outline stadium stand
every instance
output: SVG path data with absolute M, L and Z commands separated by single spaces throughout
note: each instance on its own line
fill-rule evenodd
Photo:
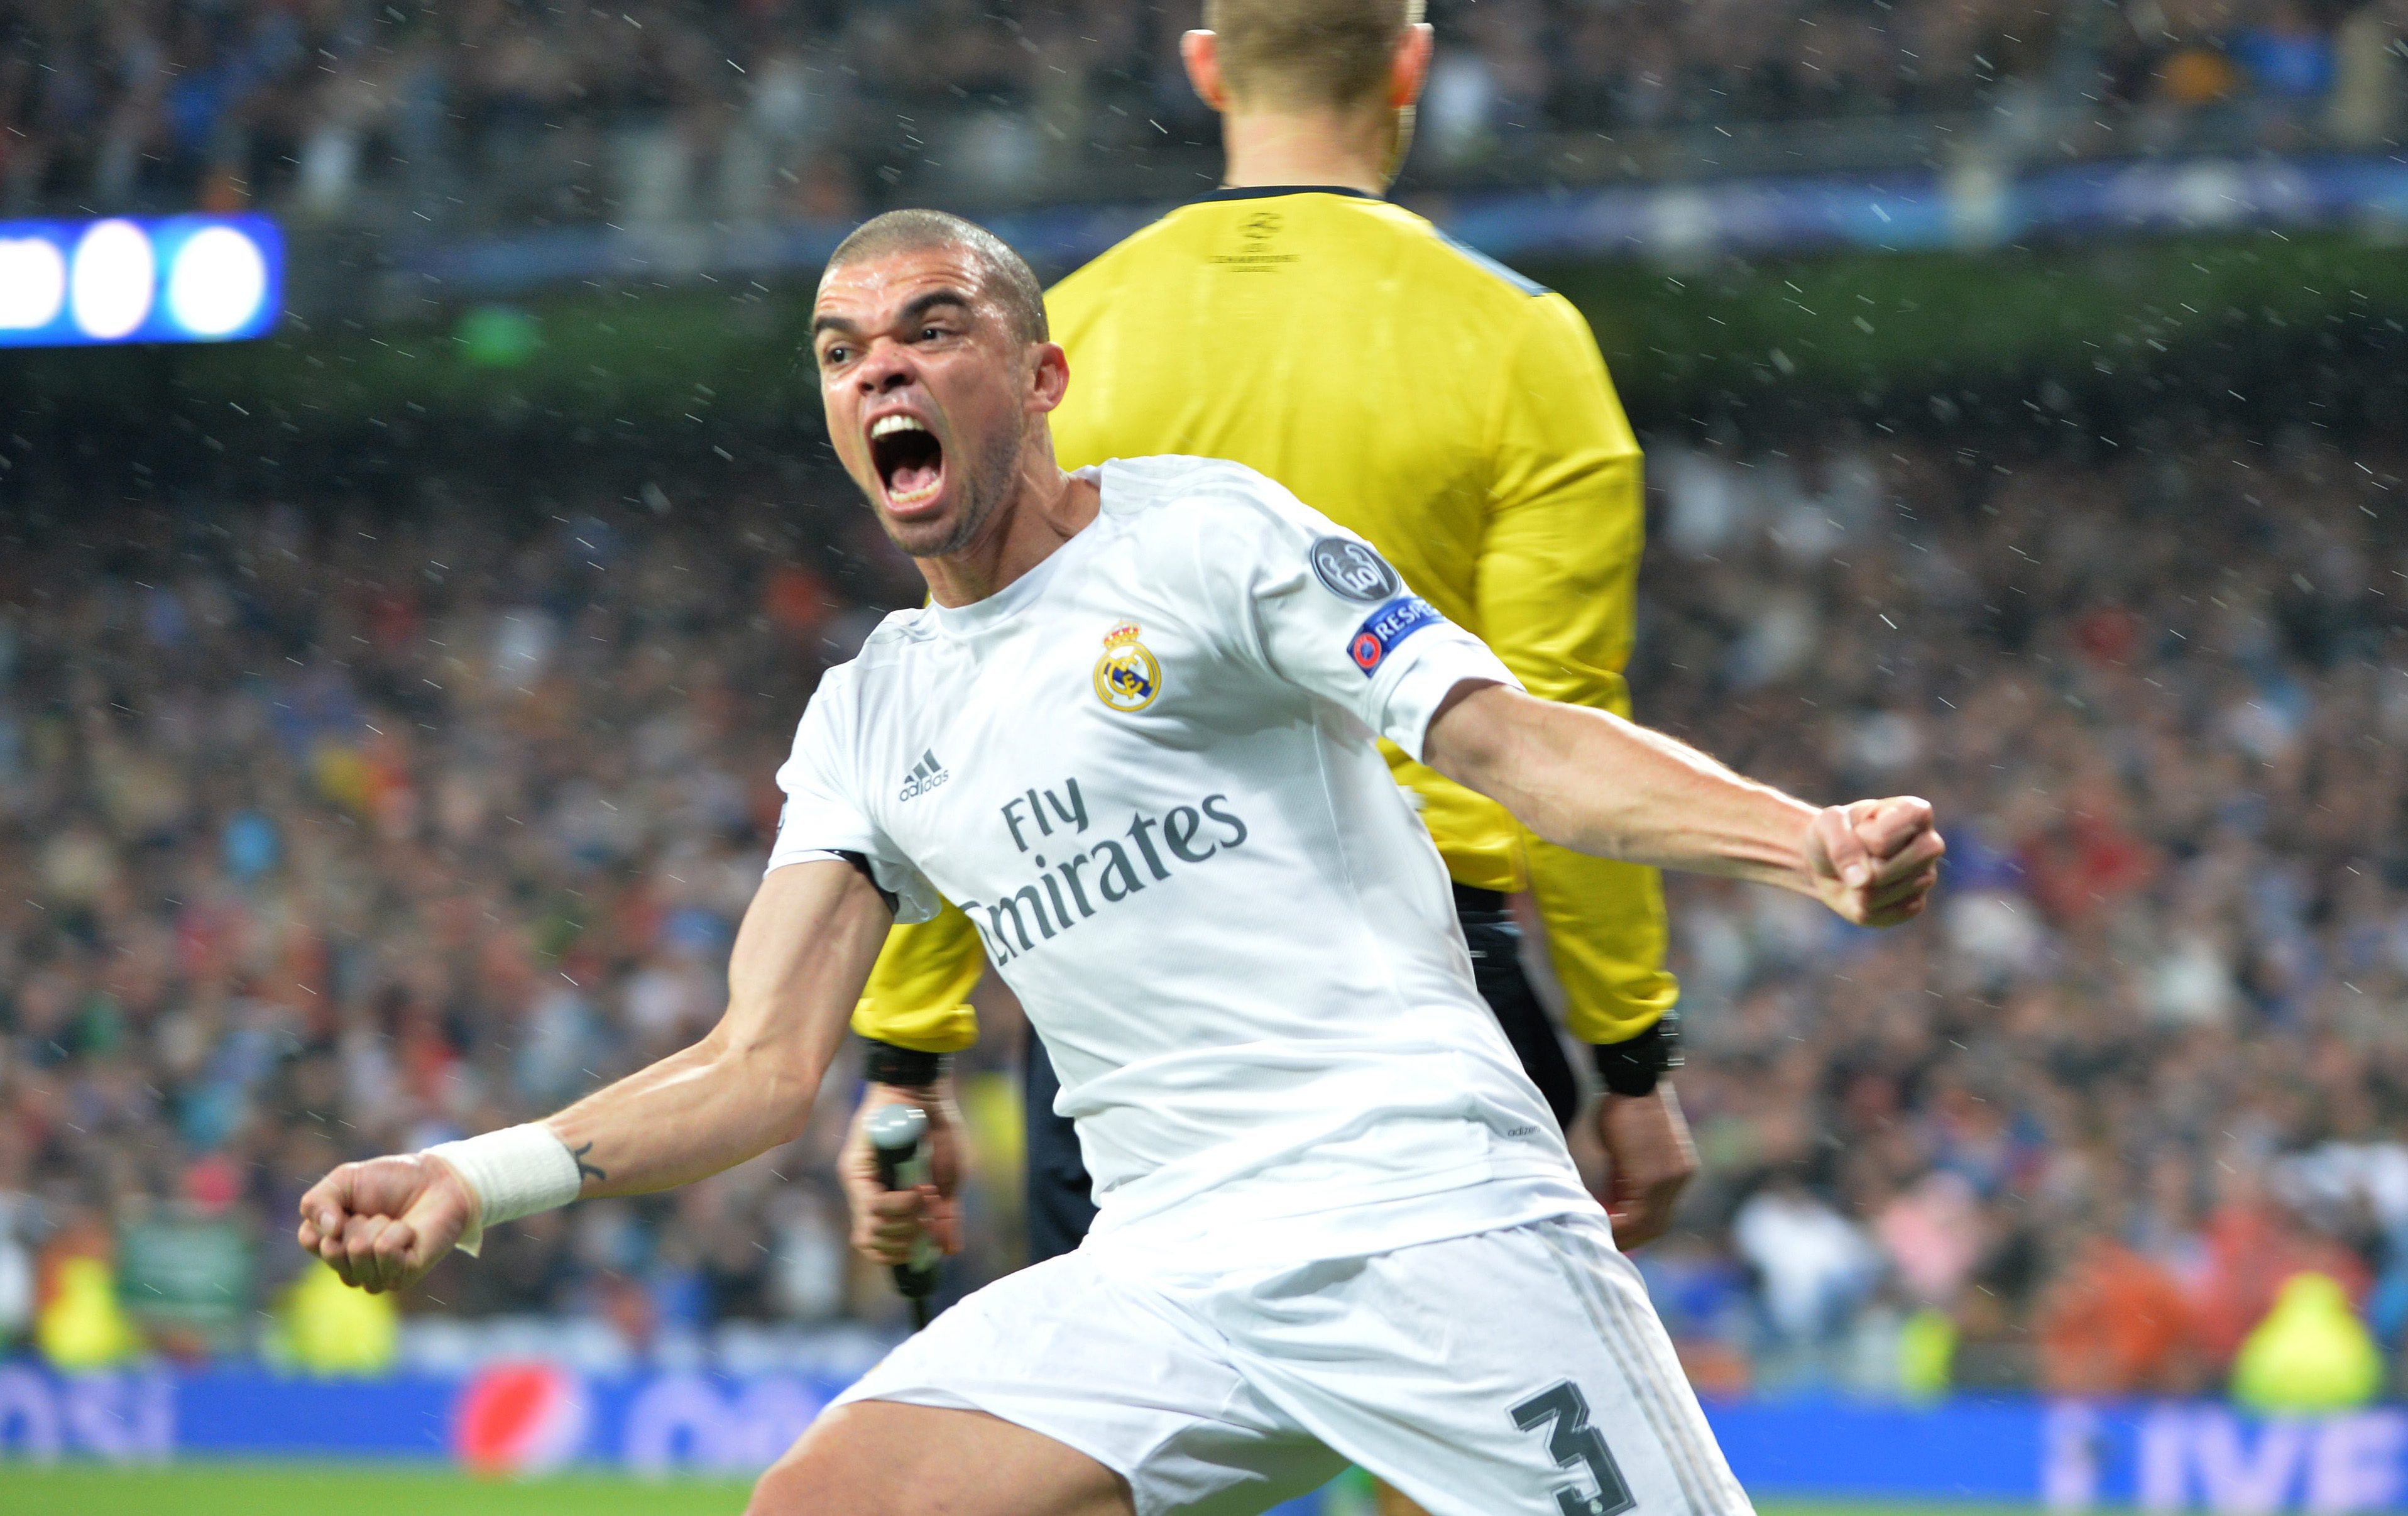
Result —
M 1174 47 L 1196 5 L 974 5 L 956 0 L 749 0 L 749 4 L 388 5 L 376 0 L 88 5 L 19 0 L 0 7 L 0 210 L 269 206 L 331 224 L 399 228 L 828 217 L 938 193 L 965 205 L 1180 196 L 1211 179 L 1210 123 L 1179 74 Z M 1735 172 L 2109 157 L 2182 150 L 2294 151 L 2378 146 L 2399 130 L 2408 14 L 2396 0 L 2052 6 L 2037 0 L 1914 0 L 1871 7 L 1813 0 L 1448 0 L 1430 8 L 1443 43 L 1408 189 L 1494 182 L 1681 178 Z
M 1672 912 L 1696 1054 L 1682 1082 L 1708 1163 L 1676 1234 L 1642 1255 L 1652 1286 L 1700 1384 L 1898 1387 L 1918 1354 L 1952 1353 L 1955 1382 L 2105 1393 L 2217 1384 L 2286 1275 L 2307 1264 L 2336 1278 L 2391 1345 L 2408 1324 L 2408 1150 L 2393 1133 L 2408 1087 L 2408 859 L 2399 852 L 2408 692 L 2394 671 L 2408 558 L 2392 510 L 2408 458 L 2338 450 L 2304 428 L 2270 446 L 2203 430 L 2084 452 L 1974 451 L 1835 426 L 1789 450 L 1709 432 L 1660 439 L 1636 690 L 1643 715 L 1804 794 L 1872 790 L 1912 775 L 1953 821 L 1950 895 L 1933 930 L 1873 940 L 1770 893 L 1678 880 Z M 148 1216 L 238 1233 L 221 1277 L 246 1323 L 216 1340 L 154 1312 L 144 1329 L 182 1352 L 245 1351 L 299 1259 L 285 1242 L 294 1196 L 330 1162 L 520 1120 L 696 1032 L 716 1012 L 724 951 L 776 818 L 771 773 L 810 686 L 910 584 L 836 476 L 798 469 L 736 475 L 455 459 L 400 486 L 169 487 L 124 503 L 98 468 L 19 450 L 0 599 L 0 1335 L 28 1331 L 26 1280 L 111 1251 L 111 1227 Z M 886 1318 L 883 1280 L 848 1262 L 824 1174 L 846 1100 L 792 1150 L 659 1201 L 598 1203 L 504 1231 L 480 1267 L 450 1264 L 408 1302 L 402 1350 L 536 1313 L 631 1356 L 767 1323 Z M 1000 1270 L 1014 1249 L 1008 1181 L 978 1194 L 968 1280 Z M 1000 1005 L 971 1090 L 1002 1090 L 1010 1009 Z

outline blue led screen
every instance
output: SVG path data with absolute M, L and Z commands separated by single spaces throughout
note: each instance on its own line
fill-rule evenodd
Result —
M 223 341 L 261 337 L 273 327 L 281 310 L 285 246 L 276 224 L 262 215 L 187 215 L 165 218 L 108 218 L 80 222 L 41 221 L 0 222 L 0 347 Z

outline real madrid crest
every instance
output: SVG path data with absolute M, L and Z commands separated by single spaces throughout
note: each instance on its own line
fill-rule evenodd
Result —
M 1108 632 L 1103 639 L 1105 651 L 1095 667 L 1093 681 L 1097 697 L 1110 708 L 1125 713 L 1139 712 L 1153 702 L 1161 688 L 1161 669 L 1154 656 L 1140 641 L 1140 629 L 1136 624 L 1124 622 Z

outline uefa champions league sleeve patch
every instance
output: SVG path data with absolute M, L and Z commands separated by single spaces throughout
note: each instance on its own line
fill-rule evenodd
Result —
M 1349 646 L 1349 657 L 1367 677 L 1372 676 L 1398 644 L 1426 627 L 1444 622 L 1442 614 L 1419 596 L 1403 596 L 1389 601 L 1367 618 L 1352 637 Z
M 1351 538 L 1328 535 L 1312 541 L 1308 554 L 1316 577 L 1326 589 L 1342 599 L 1367 604 L 1378 604 L 1397 595 L 1402 586 L 1399 576 L 1369 543 Z

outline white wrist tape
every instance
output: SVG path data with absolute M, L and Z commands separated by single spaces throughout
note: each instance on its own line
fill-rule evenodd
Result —
M 436 1146 L 424 1151 L 448 1162 L 462 1177 L 479 1203 L 479 1212 L 455 1246 L 472 1256 L 479 1254 L 486 1227 L 569 1204 L 580 1194 L 582 1177 L 577 1160 L 556 1135 L 540 1123 L 529 1123 Z

